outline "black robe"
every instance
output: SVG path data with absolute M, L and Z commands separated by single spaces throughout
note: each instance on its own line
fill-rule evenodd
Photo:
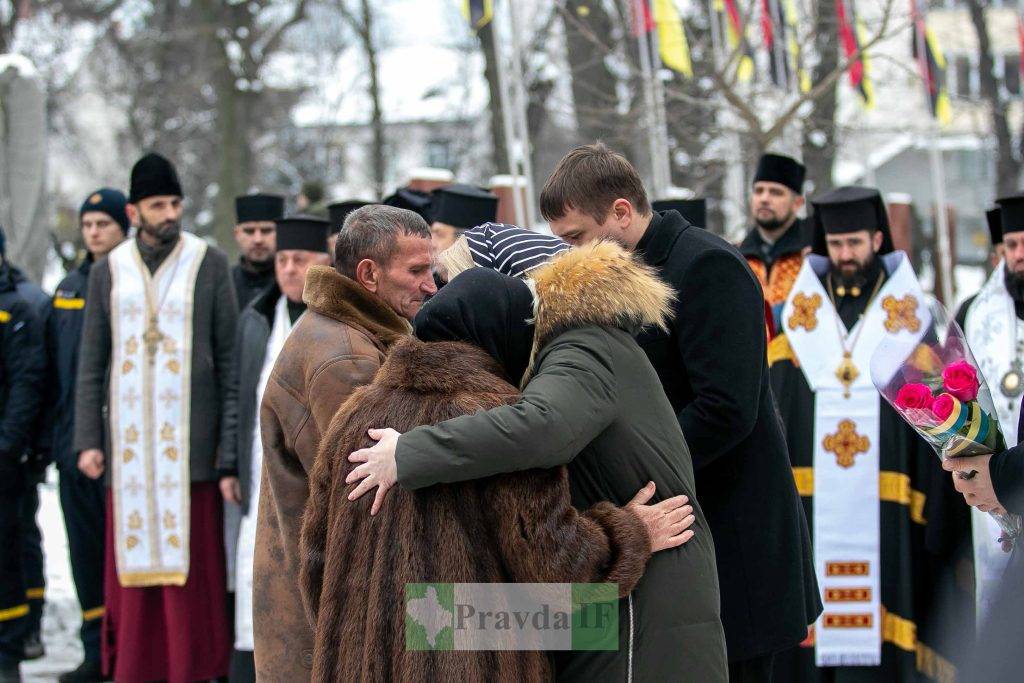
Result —
M 240 257 L 239 262 L 231 267 L 231 274 L 236 293 L 239 311 L 243 310 L 255 297 L 275 282 L 275 274 L 274 265 L 272 260 L 267 264 L 251 264 Z
M 880 468 L 888 482 L 910 479 L 910 498 L 899 490 L 881 490 L 880 521 L 881 600 L 884 612 L 882 658 L 880 667 L 816 668 L 814 648 L 808 643 L 776 656 L 775 681 L 887 681 L 944 680 L 962 658 L 974 635 L 973 582 L 969 580 L 970 554 L 970 514 L 930 446 L 880 397 Z M 784 424 L 789 452 L 813 540 L 814 518 L 813 480 L 806 475 L 813 471 L 815 398 L 784 335 L 774 340 L 769 350 L 772 386 Z M 840 299 L 839 315 L 850 326 L 867 307 L 871 292 L 866 290 L 860 297 Z

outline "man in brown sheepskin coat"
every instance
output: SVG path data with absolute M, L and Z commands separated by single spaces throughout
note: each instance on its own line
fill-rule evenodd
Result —
M 299 531 L 309 492 L 308 478 L 320 440 L 336 410 L 356 388 L 370 382 L 392 345 L 410 333 L 410 321 L 425 298 L 436 291 L 430 267 L 430 231 L 421 217 L 409 211 L 384 206 L 367 206 L 350 214 L 336 244 L 334 269 L 316 265 L 308 271 L 303 298 L 308 308 L 286 341 L 268 381 L 260 413 L 264 458 L 256 537 L 253 599 L 254 652 L 258 680 L 299 682 L 309 678 L 312 662 L 313 634 L 299 598 Z

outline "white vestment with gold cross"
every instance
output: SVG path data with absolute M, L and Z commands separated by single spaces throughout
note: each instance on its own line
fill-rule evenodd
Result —
M 144 263 L 135 239 L 116 247 L 108 257 L 111 276 L 111 329 L 112 351 L 109 390 L 114 541 L 117 573 L 123 587 L 185 585 L 189 570 L 190 508 L 190 407 L 193 309 L 196 277 L 208 246 L 203 240 L 184 232 L 175 247 L 152 275 Z
M 905 254 L 898 252 L 880 257 L 889 276 L 853 329 L 847 331 L 820 279 L 830 270 L 830 260 L 820 255 L 808 255 L 781 312 L 784 331 L 801 370 L 815 397 L 814 442 L 814 510 L 813 519 L 814 561 L 824 609 L 815 626 L 815 657 L 817 666 L 878 666 L 881 662 L 882 624 L 880 544 L 880 397 L 871 380 L 872 353 L 888 335 L 919 340 L 928 328 L 931 318 L 923 292 Z

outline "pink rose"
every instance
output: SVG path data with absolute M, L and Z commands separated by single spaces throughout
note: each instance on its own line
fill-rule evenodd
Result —
M 945 389 L 954 397 L 962 401 L 970 401 L 977 398 L 979 386 L 979 381 L 977 373 L 973 366 L 968 362 L 961 360 L 947 366 L 943 371 L 943 384 Z
M 932 393 L 927 385 L 916 383 L 909 383 L 900 388 L 896 397 L 895 404 L 897 408 L 901 410 L 922 409 L 931 409 L 933 400 Z
M 946 421 L 952 414 L 958 403 L 957 399 L 949 393 L 943 393 L 934 400 L 931 409 L 934 414 L 940 423 Z

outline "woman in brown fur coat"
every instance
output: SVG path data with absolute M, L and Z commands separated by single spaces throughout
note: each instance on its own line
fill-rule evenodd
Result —
M 425 343 L 411 339 L 396 345 L 372 384 L 357 390 L 336 415 L 322 443 L 310 481 L 311 490 L 301 535 L 301 596 L 315 630 L 313 681 L 539 681 L 552 677 L 546 652 L 406 651 L 404 588 L 407 583 L 440 582 L 615 582 L 623 596 L 635 586 L 651 553 L 650 537 L 643 523 L 632 511 L 603 502 L 580 514 L 571 506 L 566 468 L 538 470 L 401 493 L 377 516 L 369 516 L 370 500 L 348 502 L 345 480 L 352 466 L 344 459 L 351 451 L 369 444 L 367 430 L 383 423 L 408 429 L 516 401 L 519 393 L 501 377 L 504 371 L 484 351 L 462 343 Z

